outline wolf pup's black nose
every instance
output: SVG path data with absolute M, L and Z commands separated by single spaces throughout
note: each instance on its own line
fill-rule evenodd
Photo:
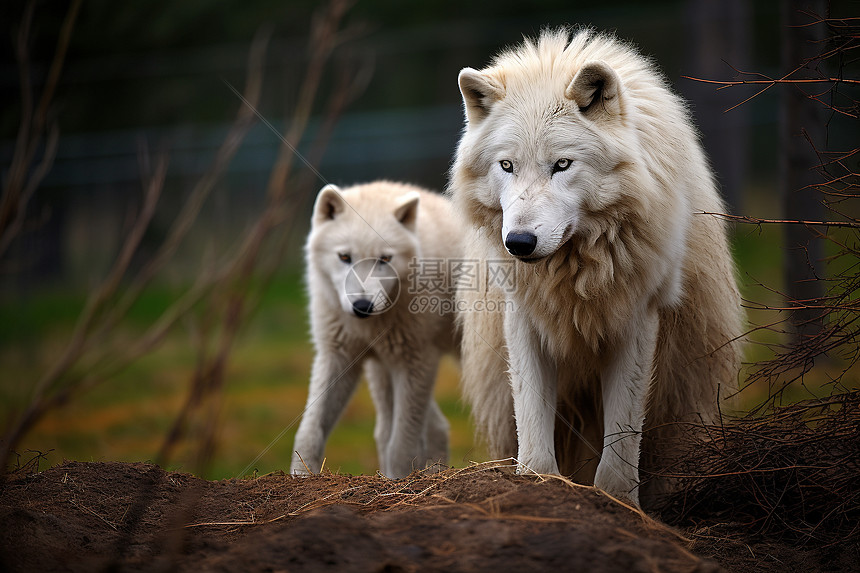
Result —
M 373 311 L 373 302 L 369 300 L 365 299 L 360 299 L 353 302 L 353 310 L 355 315 L 360 318 L 365 318 L 371 315 Z
M 505 240 L 505 246 L 511 254 L 518 257 L 522 257 L 530 255 L 535 249 L 537 242 L 537 237 L 531 233 L 512 232 L 509 232 Z

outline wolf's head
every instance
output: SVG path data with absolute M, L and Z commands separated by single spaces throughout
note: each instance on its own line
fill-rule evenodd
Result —
M 420 254 L 416 231 L 420 194 L 400 185 L 378 182 L 342 189 L 334 185 L 327 185 L 319 192 L 313 210 L 312 227 L 307 246 L 308 262 L 312 289 L 326 289 L 329 295 L 336 296 L 342 311 L 363 319 L 388 310 L 399 297 L 400 277 L 406 277 L 409 271 L 409 261 Z M 325 296 L 321 292 L 314 295 Z
M 544 33 L 536 44 L 528 41 L 520 49 L 500 55 L 487 70 L 462 69 L 459 80 L 467 121 L 452 172 L 453 197 L 477 225 L 501 234 L 500 241 L 508 252 L 522 260 L 535 261 L 551 255 L 576 234 L 586 234 L 592 212 L 605 215 L 611 206 L 624 202 L 636 173 L 644 170 L 635 125 L 630 120 L 630 105 L 619 68 L 627 72 L 632 60 L 626 47 L 605 37 L 592 38 L 590 32 L 582 32 L 571 38 L 565 30 Z

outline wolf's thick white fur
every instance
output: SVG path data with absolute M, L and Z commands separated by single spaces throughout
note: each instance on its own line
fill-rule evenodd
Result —
M 460 232 L 448 198 L 408 185 L 382 181 L 341 189 L 329 184 L 318 193 L 306 249 L 307 284 L 310 298 L 311 329 L 315 351 L 307 404 L 296 435 L 291 473 L 320 472 L 326 440 L 357 385 L 363 366 L 376 410 L 375 437 L 382 474 L 397 479 L 435 462 L 448 462 L 448 423 L 433 397 L 438 364 L 443 352 L 457 352 L 459 343 L 452 313 L 415 312 L 408 283 L 422 280 L 409 274 L 422 270 L 415 262 L 424 259 L 455 259 L 461 256 Z M 353 305 L 356 293 L 346 293 L 347 274 L 361 261 L 366 259 L 391 266 L 399 277 L 400 296 L 386 311 L 358 317 Z M 377 301 L 394 297 L 395 282 L 388 280 L 369 280 L 364 283 L 366 300 Z M 446 276 L 433 276 L 426 279 L 449 284 Z M 434 296 L 454 298 L 452 293 L 438 292 Z M 434 272 L 445 272 L 449 265 L 439 265 Z
M 475 298 L 508 299 L 514 311 L 462 314 L 462 360 L 464 395 L 494 457 L 516 456 L 521 471 L 574 474 L 576 478 L 638 503 L 641 435 L 647 429 L 642 467 L 657 467 L 661 450 L 680 429 L 676 422 L 715 420 L 721 395 L 736 385 L 740 356 L 735 337 L 741 333 L 742 315 L 724 223 L 700 212 L 721 212 L 725 209 L 686 109 L 651 64 L 630 47 L 606 35 L 565 29 L 544 31 L 539 38 L 498 56 L 486 70 L 463 69 L 458 78 L 468 120 L 452 168 L 450 189 L 456 208 L 472 222 L 465 246 L 465 259 L 514 258 L 517 286 L 508 293 L 491 286 L 481 293 L 463 292 L 458 295 L 470 309 Z M 499 357 L 506 350 L 509 364 Z

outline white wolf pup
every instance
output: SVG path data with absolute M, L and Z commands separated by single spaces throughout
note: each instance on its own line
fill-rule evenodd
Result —
M 316 352 L 312 368 L 308 400 L 295 439 L 291 473 L 320 472 L 325 443 L 364 371 L 376 410 L 375 438 L 381 471 L 389 478 L 400 478 L 429 464 L 448 462 L 448 423 L 433 397 L 438 363 L 443 352 L 457 352 L 458 341 L 452 313 L 432 312 L 438 306 L 422 308 L 411 305 L 415 289 L 407 288 L 407 277 L 414 285 L 426 280 L 438 285 L 448 285 L 447 264 L 431 265 L 435 276 L 421 277 L 422 260 L 446 261 L 462 256 L 457 223 L 448 198 L 407 185 L 382 181 L 341 189 L 329 184 L 317 195 L 306 250 L 307 278 L 312 336 Z M 447 307 L 453 302 L 453 288 L 437 288 L 433 296 L 448 297 Z
M 494 457 L 515 456 L 521 472 L 558 473 L 560 469 L 617 496 L 639 503 L 640 440 L 646 428 L 644 467 L 668 440 L 648 440 L 648 433 L 670 438 L 683 421 L 715 420 L 721 393 L 737 383 L 742 315 L 726 233 L 721 220 L 701 212 L 723 212 L 723 204 L 684 104 L 669 89 L 651 63 L 628 46 L 607 35 L 562 29 L 544 31 L 539 38 L 500 55 L 483 71 L 466 68 L 458 76 L 468 121 L 457 151 L 450 186 L 456 208 L 470 220 L 472 229 L 465 245 L 464 259 L 514 259 L 516 268 L 515 289 L 458 294 L 472 309 L 474 297 L 509 300 L 504 312 L 462 314 L 464 394 Z M 509 365 L 498 357 L 506 348 Z

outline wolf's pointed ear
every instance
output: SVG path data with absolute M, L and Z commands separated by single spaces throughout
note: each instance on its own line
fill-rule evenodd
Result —
M 400 198 L 398 205 L 394 212 L 396 219 L 409 230 L 414 232 L 416 227 L 418 208 L 420 197 L 419 193 L 415 191 L 411 191 Z
M 462 69 L 458 77 L 458 83 L 464 101 L 467 118 L 470 123 L 476 124 L 486 117 L 493 103 L 503 98 L 505 94 L 504 87 L 493 78 L 469 67 Z
M 620 79 L 616 72 L 606 63 L 602 61 L 592 61 L 586 63 L 578 72 L 565 90 L 565 96 L 574 101 L 585 116 L 595 120 L 606 115 L 620 115 L 621 110 L 620 95 Z
M 334 219 L 345 210 L 346 204 L 343 198 L 339 187 L 332 184 L 328 184 L 318 193 L 314 207 L 313 223 L 319 223 Z

